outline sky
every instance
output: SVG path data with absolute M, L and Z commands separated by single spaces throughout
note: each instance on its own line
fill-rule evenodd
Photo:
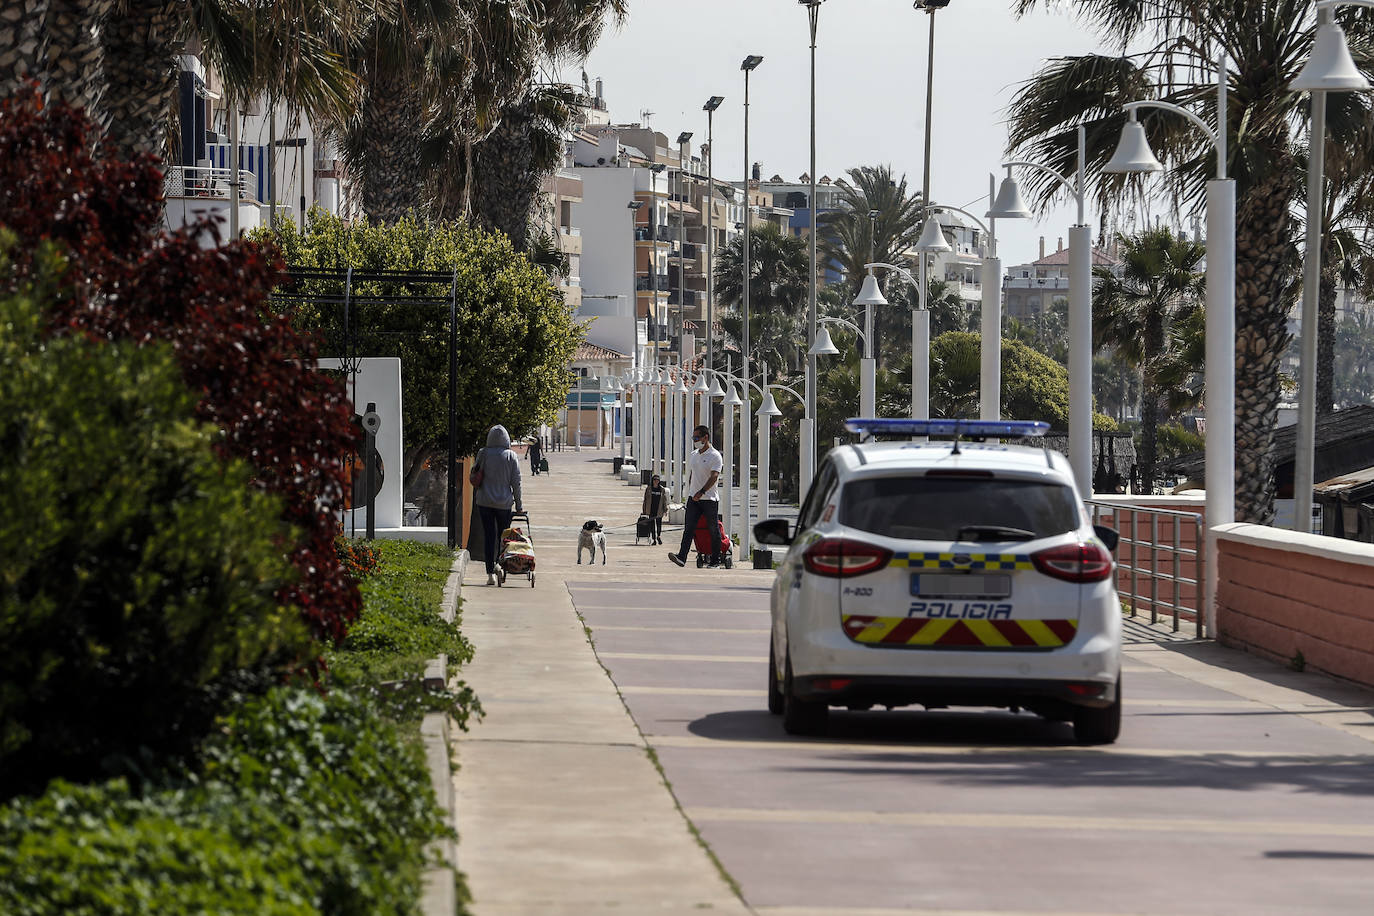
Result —
M 795 0 L 629 0 L 630 18 L 620 29 L 608 28 L 584 66 L 591 81 L 601 78 L 612 123 L 636 123 L 647 108 L 651 127 L 674 140 L 681 131 L 694 131 L 693 150 L 707 135 L 703 105 L 712 94 L 726 97 L 714 118 L 715 176 L 738 180 L 743 168 L 743 58 L 750 53 L 765 57 L 750 79 L 750 159 L 761 164 L 761 176 L 796 181 L 809 167 L 809 28 L 805 9 Z M 954 0 L 936 15 L 931 167 L 931 199 L 984 215 L 989 176 L 1006 156 L 1006 108 L 1018 86 L 1050 58 L 1101 50 L 1105 45 L 1068 13 L 1037 10 L 1018 21 L 1011 12 L 1011 0 Z M 855 166 L 889 164 L 919 193 L 922 181 L 929 15 L 913 9 L 911 0 L 828 0 L 821 6 L 817 36 L 817 173 L 834 179 Z M 999 253 L 1006 268 L 1037 259 L 1040 235 L 1051 253 L 1076 218 L 1071 199 L 1061 193 L 1054 208 L 1038 219 L 998 221 Z M 560 78 L 578 85 L 581 73 L 576 65 L 564 69 Z

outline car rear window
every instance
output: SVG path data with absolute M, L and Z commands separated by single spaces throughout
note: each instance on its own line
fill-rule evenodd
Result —
M 840 522 L 847 526 L 888 537 L 907 539 L 955 540 L 960 529 L 970 525 L 1007 527 L 1027 530 L 1042 538 L 1077 529 L 1080 516 L 1071 488 L 1054 483 L 1018 479 L 894 476 L 859 479 L 845 484 L 840 500 Z

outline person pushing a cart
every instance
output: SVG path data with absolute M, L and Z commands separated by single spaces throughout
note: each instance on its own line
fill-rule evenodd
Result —
M 719 530 L 719 494 L 717 485 L 723 465 L 722 454 L 711 445 L 709 428 L 703 425 L 694 428 L 692 435 L 694 447 L 688 458 L 688 478 L 684 525 L 680 551 L 668 553 L 669 559 L 680 568 L 684 566 L 699 521 L 704 517 L 711 541 L 711 553 L 708 566 L 715 568 L 720 565 L 722 549 Z

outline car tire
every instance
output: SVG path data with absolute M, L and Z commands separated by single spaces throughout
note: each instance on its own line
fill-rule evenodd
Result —
M 768 680 L 767 693 L 769 714 L 780 715 L 784 712 L 784 697 L 781 684 L 777 674 L 777 669 L 774 650 L 770 633 L 770 650 L 768 666 Z
M 819 736 L 826 732 L 828 717 L 828 706 L 824 703 L 799 699 L 795 694 L 790 654 L 786 661 L 783 688 L 783 725 L 786 733 L 801 736 Z
M 1115 700 L 1110 706 L 1103 708 L 1081 708 L 1075 711 L 1073 719 L 1074 739 L 1081 744 L 1093 745 L 1114 743 L 1120 734 L 1122 705 L 1121 679 L 1119 674 L 1117 683 Z

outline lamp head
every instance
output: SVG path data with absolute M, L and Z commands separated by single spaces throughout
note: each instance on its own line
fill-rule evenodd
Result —
M 864 307 L 871 305 L 878 306 L 884 306 L 889 304 L 881 290 L 875 275 L 870 270 L 865 278 L 859 294 L 853 301 L 853 305 Z
M 720 96 L 711 96 L 703 107 L 703 110 L 709 112 L 714 112 L 723 103 L 724 98 Z
M 722 387 L 718 378 L 713 374 L 708 394 L 712 398 L 721 398 L 725 396 L 726 392 Z
M 997 219 L 1012 219 L 1029 218 L 1033 214 L 1022 199 L 1018 184 L 1011 175 L 1008 166 L 1008 174 L 1001 183 L 996 198 L 986 216 Z
M 734 408 L 742 405 L 743 401 L 739 396 L 737 389 L 733 384 L 729 384 L 726 389 L 727 393 L 723 402 L 723 406 Z
M 920 238 L 916 246 L 917 250 L 928 253 L 947 252 L 952 250 L 945 237 L 938 221 L 934 216 L 929 216 L 926 221 Z
M 690 131 L 684 131 L 679 134 L 676 142 L 680 145 L 688 143 L 691 139 L 694 133 Z
M 698 373 L 696 381 L 692 389 L 691 389 L 693 393 L 698 394 L 709 393 L 709 388 L 706 382 L 705 373 Z
M 648 166 L 649 170 L 655 174 L 663 172 L 666 168 L 666 164 L 662 163 L 653 163 Z
M 1297 77 L 1290 83 L 1289 88 L 1295 91 L 1325 90 L 1330 91 L 1360 91 L 1370 89 L 1370 84 L 1357 68 L 1352 58 L 1343 30 L 1335 22 L 1327 21 L 1318 25 L 1309 58 Z
M 636 211 L 644 206 L 644 201 L 638 200 L 627 203 L 627 208 Z
M 748 72 L 753 70 L 763 61 L 763 57 L 758 55 L 748 55 L 743 61 L 741 65 L 741 70 Z
M 760 407 L 756 412 L 756 416 L 777 416 L 781 415 L 781 411 L 777 406 L 771 391 L 766 391 L 765 395 Z
M 685 383 L 684 377 L 680 375 L 678 379 L 677 387 L 674 390 L 674 394 L 681 395 L 691 394 Z
M 1103 169 L 1106 173 L 1142 173 L 1163 171 L 1164 167 L 1153 153 L 1150 147 L 1142 125 L 1136 118 L 1135 110 L 1131 110 L 1129 119 L 1124 126 L 1115 153 Z
M 835 346 L 826 328 L 823 324 L 818 327 L 814 342 L 808 351 L 808 355 L 814 356 L 831 355 L 838 355 L 839 351 Z

